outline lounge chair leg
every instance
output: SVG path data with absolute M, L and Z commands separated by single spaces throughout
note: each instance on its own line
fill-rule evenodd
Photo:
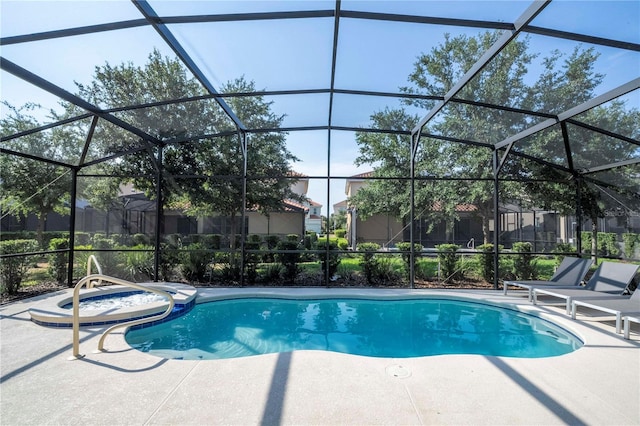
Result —
M 566 313 L 567 315 L 571 315 L 571 306 L 572 300 L 571 298 L 567 298 L 566 303 Z
M 621 333 L 621 323 L 622 321 L 620 312 L 616 313 L 616 333 L 619 334 Z
M 624 338 L 628 340 L 629 338 L 630 340 L 630 323 L 629 319 L 625 318 L 624 325 Z
M 572 303 L 571 306 L 571 318 L 575 320 L 576 318 L 577 305 L 574 303 Z

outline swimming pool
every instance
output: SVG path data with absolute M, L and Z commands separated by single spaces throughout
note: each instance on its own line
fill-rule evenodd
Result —
M 405 358 L 449 354 L 472 354 L 532 358 L 556 356 L 571 352 L 582 346 L 583 342 L 571 333 L 552 323 L 541 318 L 506 308 L 469 301 L 444 299 L 377 300 L 355 299 L 315 299 L 243 298 L 210 302 L 198 305 L 190 312 L 174 320 L 146 328 L 130 330 L 125 337 L 130 346 L 144 352 L 169 359 L 222 359 L 298 350 L 323 350 L 375 357 Z

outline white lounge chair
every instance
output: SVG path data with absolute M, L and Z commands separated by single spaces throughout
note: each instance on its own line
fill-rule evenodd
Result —
M 533 287 L 572 288 L 581 285 L 582 281 L 589 270 L 593 262 L 591 259 L 586 259 L 569 257 L 565 257 L 553 275 L 549 280 L 529 280 L 517 281 L 505 280 L 503 284 L 503 294 L 507 295 L 509 285 L 518 287 L 528 289 L 528 300 L 532 301 L 533 291 Z
M 570 288 L 565 289 L 557 288 L 534 288 L 532 300 L 533 304 L 538 304 L 537 298 L 539 294 L 542 294 L 566 300 L 566 312 L 569 316 L 571 312 L 571 304 L 574 299 L 600 299 L 605 298 L 609 295 L 621 295 L 633 279 L 640 265 L 622 263 L 606 262 L 602 262 L 584 287 Z
M 595 310 L 612 314 L 616 316 L 616 333 L 621 333 L 622 318 L 626 316 L 627 318 L 640 317 L 640 291 L 636 290 L 630 297 L 620 296 L 611 296 L 603 298 L 593 299 L 573 299 L 571 306 L 571 315 L 574 320 L 576 318 L 577 308 L 581 306 Z

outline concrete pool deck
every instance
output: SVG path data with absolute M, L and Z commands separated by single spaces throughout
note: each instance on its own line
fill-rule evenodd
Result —
M 613 321 L 581 314 L 576 322 L 564 314 L 564 305 L 530 305 L 522 295 L 503 296 L 501 291 L 389 290 L 303 288 L 239 288 L 199 289 L 202 299 L 260 294 L 275 295 L 293 294 L 301 296 L 334 294 L 345 297 L 374 294 L 430 294 L 477 299 L 491 303 L 516 305 L 527 311 L 540 314 L 577 334 L 586 343 L 580 350 L 558 357 L 531 359 L 462 355 L 450 355 L 402 359 L 374 358 L 319 351 L 302 351 L 223 360 L 195 361 L 161 359 L 129 348 L 120 330 L 105 339 L 108 352 L 94 353 L 103 327 L 82 328 L 80 334 L 83 359 L 70 361 L 72 330 L 41 327 L 29 320 L 29 308 L 47 295 L 1 306 L 0 335 L 0 425 L 49 424 L 102 424 L 117 425 L 172 424 L 294 425 L 369 424 L 417 425 L 422 424 L 551 424 L 640 425 L 640 337 L 636 323 L 632 325 L 631 341 L 614 332 Z

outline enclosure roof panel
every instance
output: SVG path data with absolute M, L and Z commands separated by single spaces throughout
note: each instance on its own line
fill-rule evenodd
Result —
M 64 131 L 75 120 L 80 142 L 65 147 L 77 152 L 38 150 L 25 143 L 27 128 L 14 129 L 6 124 L 1 130 L 3 152 L 78 166 L 157 146 L 223 136 L 279 132 L 286 133 L 286 144 L 297 158 L 314 157 L 332 163 L 323 170 L 308 163 L 298 167 L 310 176 L 350 176 L 374 166 L 355 161 L 360 153 L 357 137 L 367 132 L 385 133 L 406 144 L 412 134 L 416 144 L 458 143 L 499 151 L 500 157 L 514 155 L 567 172 L 606 176 L 608 168 L 638 168 L 639 126 L 611 121 L 612 111 L 622 112 L 633 121 L 640 109 L 640 3 L 635 1 L 357 1 L 179 1 L 29 2 L 4 0 L 1 5 L 2 102 L 1 118 L 8 121 L 22 106 L 36 104 L 30 129 L 42 129 L 44 139 Z M 179 66 L 175 70 L 186 83 L 178 89 L 166 84 L 166 76 L 156 75 L 157 86 L 138 87 L 140 73 L 148 73 L 154 58 Z M 267 121 L 254 120 L 246 105 L 251 101 L 266 106 L 273 115 Z M 116 143 L 104 140 L 123 129 L 131 136 Z M 617 146 L 626 147 L 605 155 L 599 148 Z M 395 121 L 379 119 L 386 114 L 404 118 Z M 129 75 L 115 83 L 108 76 Z M 584 70 L 575 68 L 580 63 L 592 64 Z

